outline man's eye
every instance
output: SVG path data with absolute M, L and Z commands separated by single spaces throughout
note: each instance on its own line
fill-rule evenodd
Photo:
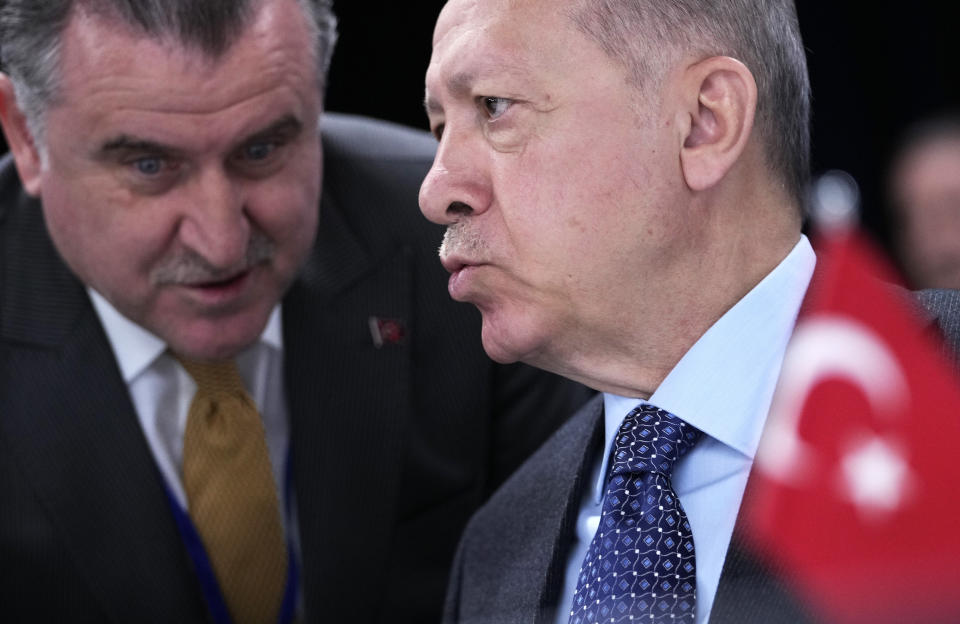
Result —
M 480 104 L 489 118 L 494 120 L 504 114 L 512 103 L 512 100 L 505 98 L 490 96 L 485 96 L 481 98 Z
M 162 172 L 164 168 L 164 159 L 157 157 L 142 157 L 134 161 L 133 165 L 140 174 L 147 176 L 155 176 Z
M 137 156 L 133 155 L 128 159 L 124 160 L 120 163 L 124 169 L 124 178 L 135 192 L 149 195 L 158 194 L 166 191 L 180 180 L 184 163 L 175 156 L 163 155 Z
M 261 161 L 267 159 L 275 150 L 277 146 L 275 143 L 269 142 L 261 142 L 248 145 L 243 148 L 242 153 L 243 159 L 250 161 Z

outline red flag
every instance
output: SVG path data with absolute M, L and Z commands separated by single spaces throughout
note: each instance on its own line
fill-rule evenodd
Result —
M 857 233 L 828 236 L 818 248 L 818 271 L 790 343 L 745 502 L 748 535 L 765 552 L 778 559 L 776 568 L 790 570 L 793 589 L 824 621 L 841 623 L 960 622 L 960 396 L 960 383 L 929 327 L 924 325 L 910 302 L 877 279 L 892 276 L 886 262 Z

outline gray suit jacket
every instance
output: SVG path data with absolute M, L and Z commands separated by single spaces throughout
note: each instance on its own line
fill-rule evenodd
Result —
M 526 367 L 493 365 L 480 348 L 478 312 L 449 300 L 445 274 L 435 255 L 443 230 L 421 218 L 416 201 L 419 185 L 432 160 L 436 142 L 427 134 L 367 120 L 328 114 L 322 127 L 325 165 L 320 229 L 313 253 L 283 302 L 285 380 L 291 425 L 292 469 L 301 541 L 302 588 L 307 622 L 426 622 L 439 620 L 450 561 L 463 525 L 488 494 L 586 398 L 584 389 Z M 107 339 L 83 287 L 59 258 L 47 233 L 39 203 L 23 194 L 10 160 L 0 161 L 0 578 L 0 622 L 184 623 L 209 621 L 195 574 L 172 517 L 164 488 Z M 405 338 L 377 346 L 371 336 L 370 316 L 395 320 L 405 329 Z M 540 401 L 549 406 L 539 420 L 529 418 Z
M 590 473 L 589 461 L 603 446 L 603 403 L 600 395 L 591 400 L 524 464 L 471 520 L 460 543 L 448 592 L 444 621 L 449 624 L 553 624 L 569 547 L 585 481 Z M 781 584 L 789 571 L 772 569 L 744 549 L 740 530 L 735 529 L 711 614 L 710 624 L 761 624 L 787 622 L 813 622 L 812 618 Z M 924 291 L 916 295 L 946 338 L 945 350 L 949 355 L 960 353 L 960 291 Z

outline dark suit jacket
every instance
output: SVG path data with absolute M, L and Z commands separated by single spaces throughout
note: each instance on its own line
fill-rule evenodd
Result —
M 525 463 L 472 519 L 460 544 L 447 597 L 444 622 L 466 624 L 553 624 L 569 549 L 583 489 L 590 474 L 590 462 L 603 445 L 603 400 L 599 396 L 589 402 Z M 711 613 L 710 624 L 773 624 L 815 621 L 780 583 L 786 571 L 768 568 L 744 548 L 739 529 L 735 528 Z M 960 291 L 924 291 L 917 296 L 946 338 L 946 348 L 960 353 Z
M 475 507 L 586 398 L 583 389 L 525 367 L 493 365 L 480 349 L 478 312 L 449 300 L 436 250 L 443 232 L 419 215 L 416 191 L 432 159 L 434 142 L 428 135 L 385 124 L 330 114 L 323 126 L 325 167 L 320 229 L 313 255 L 283 301 L 286 385 L 291 423 L 292 465 L 302 549 L 301 576 L 307 622 L 426 622 L 439 620 L 448 568 L 461 530 Z M 168 507 L 161 476 L 154 463 L 107 339 L 84 289 L 59 258 L 47 234 L 39 204 L 23 194 L 9 158 L 0 164 L 0 578 L 0 619 L 4 622 L 200 622 L 208 620 L 198 584 Z M 368 321 L 371 316 L 398 321 L 406 332 L 402 340 L 375 346 Z

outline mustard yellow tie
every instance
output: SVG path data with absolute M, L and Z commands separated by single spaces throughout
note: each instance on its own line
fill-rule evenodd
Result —
M 255 404 L 246 391 L 233 361 L 199 362 L 178 358 L 198 386 L 190 407 L 184 436 L 183 475 L 189 514 L 202 539 L 234 624 L 272 624 L 277 621 L 286 583 L 287 555 L 278 500 L 262 423 Z

